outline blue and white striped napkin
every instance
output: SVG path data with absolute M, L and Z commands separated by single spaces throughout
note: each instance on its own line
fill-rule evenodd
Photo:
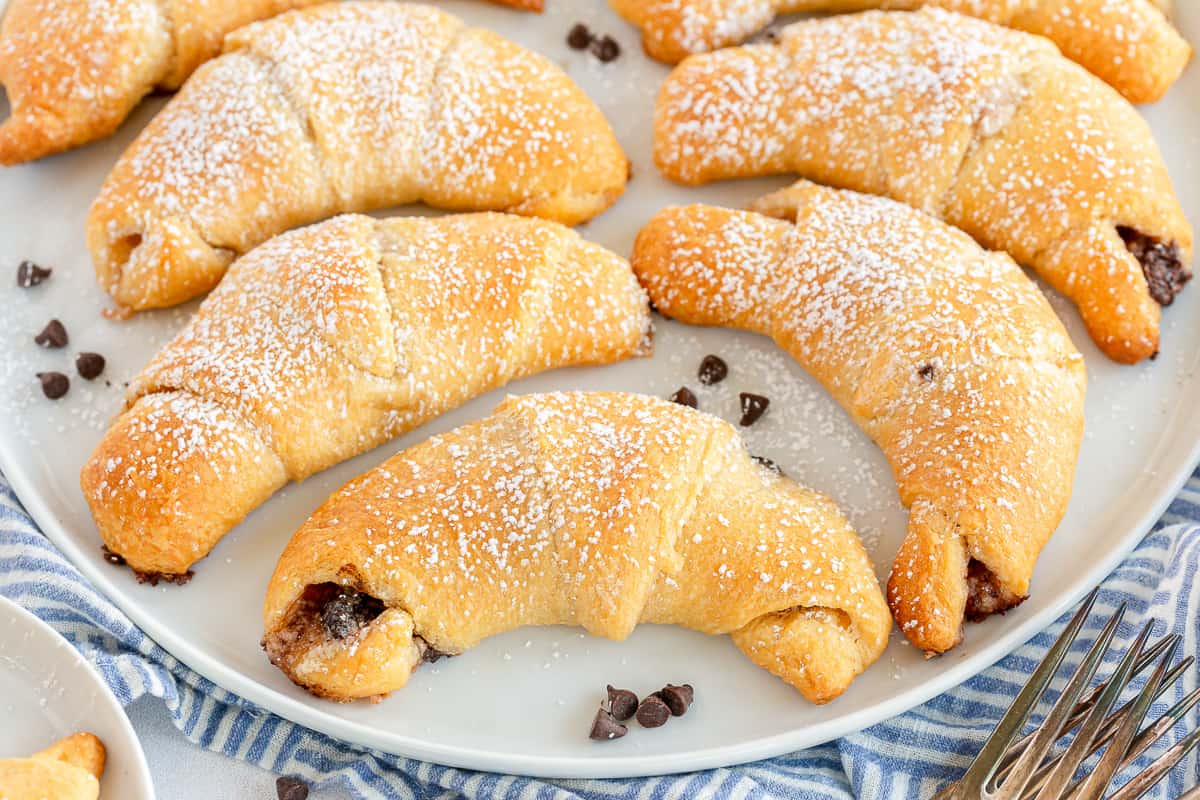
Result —
M 75 645 L 96 666 L 124 705 L 146 694 L 162 698 L 179 729 L 197 745 L 258 765 L 277 774 L 299 775 L 320 788 L 353 798 L 469 798 L 517 800 L 647 799 L 706 796 L 768 800 L 788 798 L 925 798 L 961 774 L 1064 625 L 1066 617 L 993 667 L 947 693 L 906 714 L 831 743 L 767 761 L 736 767 L 648 779 L 546 781 L 448 768 L 352 747 L 288 722 L 225 691 L 188 669 L 143 634 L 41 535 L 0 474 L 0 593 L 33 611 Z M 1200 589 L 1196 585 L 1200 546 L 1200 522 L 1200 472 L 1196 473 L 1158 527 L 1103 584 L 1093 620 L 1066 661 L 1075 664 L 1097 634 L 1103 617 L 1124 600 L 1130 608 L 1117 640 L 1131 642 L 1144 619 L 1158 619 L 1157 635 L 1172 631 L 1183 636 L 1185 653 L 1200 654 Z M 1149 796 L 1172 799 L 1200 782 L 1200 762 L 1193 753 Z M 1195 668 L 1151 710 L 1156 716 L 1197 685 L 1200 670 Z M 1194 710 L 1188 720 L 1140 760 L 1143 765 L 1200 722 Z

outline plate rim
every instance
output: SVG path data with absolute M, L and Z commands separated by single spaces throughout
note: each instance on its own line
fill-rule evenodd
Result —
M 133 744 L 133 749 L 137 756 L 132 775 L 137 782 L 141 784 L 138 788 L 147 800 L 155 800 L 156 796 L 152 777 L 141 741 L 124 708 L 92 662 L 61 634 L 30 610 L 11 598 L 0 595 L 0 607 L 9 609 L 26 624 L 40 633 L 62 641 L 75 665 L 81 667 L 93 684 L 102 690 L 99 694 L 103 697 L 103 701 L 114 718 L 123 737 Z M 109 743 L 105 742 L 106 749 L 111 749 Z
M 191 644 L 132 601 L 128 603 L 98 561 L 83 552 L 34 487 L 32 479 L 0 438 L 0 467 L 17 496 L 38 527 L 87 579 L 149 636 L 183 664 L 220 687 L 296 724 L 349 744 L 450 767 L 531 777 L 593 779 L 662 776 L 730 766 L 771 758 L 826 743 L 895 717 L 957 686 L 1002 659 L 1052 623 L 1119 566 L 1166 511 L 1200 463 L 1200 414 L 1189 418 L 1191 430 L 1159 458 L 1160 488 L 1139 511 L 1120 510 L 1118 522 L 1128 531 L 1106 557 L 1082 572 L 1042 609 L 929 680 L 900 693 L 886 702 L 787 732 L 730 745 L 664 755 L 596 757 L 531 756 L 426 742 L 416 737 L 382 732 L 363 723 L 337 718 L 233 670 Z M 1173 467 L 1162 471 L 1161 464 L 1172 456 Z

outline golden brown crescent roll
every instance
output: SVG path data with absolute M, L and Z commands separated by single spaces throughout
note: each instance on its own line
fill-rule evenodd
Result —
M 99 780 L 104 770 L 106 754 L 103 743 L 93 734 L 80 732 L 65 738 L 28 758 L 0 759 L 0 797 L 9 800 L 95 800 L 99 795 Z
M 1049 38 L 1069 57 L 1111 85 L 1133 103 L 1153 102 L 1161 98 L 1182 73 L 1191 57 L 1191 47 L 1171 24 L 1165 10 L 1148 0 L 939 0 L 609 0 L 615 10 L 642 30 L 644 50 L 652 57 L 673 65 L 687 56 L 741 43 L 768 26 L 778 14 L 804 12 L 853 12 L 871 9 L 913 10 L 927 5 L 946 9 Z
M 629 169 L 626 159 L 602 113 L 561 70 L 545 58 L 429 6 L 384 2 L 343 2 L 296 11 L 240 29 L 225 39 L 225 54 L 201 67 L 128 149 L 108 177 L 88 216 L 87 240 L 101 284 L 124 306 L 139 309 L 174 305 L 210 290 L 236 256 L 282 231 L 333 215 L 420 201 L 447 209 L 508 211 L 573 224 L 599 214 L 622 193 Z
M 1076 303 L 1095 343 L 1113 359 L 1131 364 L 1158 351 L 1160 306 L 1170 304 L 1191 275 L 1192 231 L 1182 212 L 1148 125 L 1115 91 L 1060 55 L 1047 40 L 933 8 L 914 12 L 870 12 L 799 23 L 782 29 L 777 44 L 733 48 L 687 59 L 668 78 L 659 94 L 655 127 L 655 160 L 667 176 L 690 185 L 725 178 L 790 172 L 831 185 L 890 196 L 962 228 L 988 248 L 1006 251 Z
M 110 135 L 151 90 L 176 90 L 194 69 L 219 52 L 225 34 L 241 26 L 317 0 L 79 0 L 10 0 L 0 33 L 0 83 L 6 88 L 12 115 L 0 125 L 0 163 L 13 164 L 39 158 Z
M 32 160 L 109 136 L 148 93 L 154 90 L 176 90 L 198 65 L 219 54 L 224 36 L 243 25 L 322 0 L 20 0 L 10 0 L 0 33 L 0 85 L 6 87 L 12 114 L 0 127 L 0 164 L 12 164 Z M 513 7 L 541 11 L 541 0 L 493 0 Z
M 626 261 L 556 223 L 487 213 L 436 218 L 399 218 L 380 221 L 352 214 L 279 236 L 241 258 L 188 325 L 130 385 L 124 409 L 82 470 L 81 485 L 106 546 L 144 577 L 181 579 L 232 527 L 279 488 L 374 447 L 486 391 L 523 376 L 559 366 L 608 363 L 646 352 L 649 344 L 649 306 Z
M 1069 500 L 1084 423 L 1085 367 L 1082 359 L 1044 297 L 1007 255 L 983 251 L 965 234 L 891 200 L 801 183 L 762 200 L 757 208 L 771 215 L 703 206 L 665 209 L 638 235 L 632 264 L 657 310 L 686 323 L 735 327 L 769 335 L 819 380 L 888 457 L 903 503 L 909 510 L 908 532 L 896 558 L 888 586 L 888 601 L 899 626 L 911 641 L 928 652 L 943 652 L 960 641 L 963 616 L 975 620 L 1017 604 L 1026 596 L 1037 556 L 1060 521 Z
M 293 681 L 320 696 L 342 701 L 379 696 L 402 687 L 421 661 L 461 653 L 489 636 L 526 625 L 575 624 L 598 636 L 623 640 L 639 622 L 680 625 L 709 634 L 727 634 L 755 663 L 787 681 L 813 702 L 830 701 L 883 652 L 891 624 L 886 605 L 862 544 L 833 502 L 752 461 L 731 424 L 667 400 L 621 393 L 556 393 L 509 398 L 490 416 L 405 450 L 339 490 L 309 518 L 285 548 L 267 590 L 264 645 L 270 657 Z

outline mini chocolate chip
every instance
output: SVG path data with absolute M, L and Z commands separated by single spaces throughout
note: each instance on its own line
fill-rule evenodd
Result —
M 278 800 L 306 800 L 309 794 L 309 788 L 307 784 L 299 778 L 288 776 L 282 776 L 277 778 L 276 785 L 277 796 Z
M 19 264 L 17 272 L 17 283 L 20 288 L 30 288 L 38 285 L 47 279 L 51 276 L 52 270 L 48 268 L 44 268 L 30 261 L 26 260 Z
M 772 460 L 763 456 L 751 455 L 752 460 L 765 468 L 770 470 L 781 476 L 784 474 L 783 470 Z
M 927 382 L 932 380 L 936 374 L 936 367 L 931 363 L 926 363 L 918 369 L 918 375 L 922 380 Z
M 89 381 L 94 379 L 100 375 L 104 370 L 106 362 L 103 356 L 99 354 L 91 352 L 83 352 L 78 354 L 75 362 L 77 370 L 80 376 Z
M 689 683 L 680 686 L 668 684 L 657 693 L 668 707 L 672 716 L 682 716 L 688 709 L 694 699 L 694 689 Z
M 698 401 L 694 393 L 685 386 L 680 388 L 669 397 L 670 401 L 675 403 L 693 408 L 698 408 Z
M 599 60 L 604 63 L 608 63 L 613 61 L 620 56 L 620 48 L 618 42 L 609 35 L 605 35 L 601 37 L 594 38 L 590 44 L 590 52 Z
M 578 23 L 571 28 L 566 39 L 568 46 L 575 50 L 583 50 L 588 48 L 594 37 L 586 25 Z
M 761 418 L 768 408 L 770 402 L 767 397 L 745 392 L 739 394 L 740 404 L 742 414 L 739 423 L 743 427 L 751 425 Z
M 603 741 L 621 738 L 627 734 L 628 727 L 618 722 L 609 711 L 601 707 L 597 711 L 588 737 L 594 740 Z
M 57 319 L 51 319 L 46 325 L 41 332 L 34 337 L 34 341 L 41 346 L 51 348 L 61 348 L 67 345 L 69 340 L 67 332 L 63 324 Z
M 726 362 L 718 356 L 709 354 L 705 356 L 700 365 L 698 372 L 698 378 L 703 385 L 713 385 L 719 383 L 727 377 L 728 373 L 728 368 Z
M 628 719 L 635 714 L 639 704 L 637 696 L 634 692 L 624 689 L 618 689 L 608 684 L 607 693 L 610 711 L 615 719 L 623 721 Z
M 52 371 L 37 373 L 44 395 L 49 399 L 55 400 L 64 396 L 69 391 L 69 379 L 61 372 Z
M 655 728 L 664 725 L 671 715 L 670 709 L 661 697 L 656 693 L 643 698 L 636 712 L 636 719 L 644 728 Z
M 107 545 L 102 545 L 102 551 L 103 557 L 105 561 L 115 566 L 123 566 L 127 563 L 125 558 L 109 549 Z
M 353 596 L 343 593 L 326 603 L 321 612 L 321 620 L 327 632 L 334 638 L 343 639 L 357 631 L 359 626 L 355 611 L 355 602 Z

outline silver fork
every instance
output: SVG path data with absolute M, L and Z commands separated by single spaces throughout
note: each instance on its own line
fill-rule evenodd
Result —
M 1172 729 L 1200 700 L 1200 688 L 1194 690 L 1142 730 L 1142 723 L 1152 703 L 1172 686 L 1194 662 L 1192 656 L 1171 667 L 1181 640 L 1172 634 L 1147 647 L 1153 623 L 1147 622 L 1109 679 L 1084 693 L 1103 660 L 1126 610 L 1123 604 L 1109 620 L 1039 727 L 1028 734 L 1019 736 L 1091 612 L 1098 594 L 1093 590 L 1033 674 L 961 780 L 943 789 L 934 800 L 1096 800 L 1103 797 L 1114 777 Z M 1144 794 L 1170 772 L 1200 741 L 1200 729 L 1193 730 L 1112 794 L 1108 800 L 1132 800 Z M 1114 711 L 1118 699 L 1132 680 L 1152 665 L 1156 667 L 1136 696 Z M 1073 780 L 1083 762 L 1103 749 L 1099 762 L 1078 781 Z M 1076 733 L 1064 751 L 1048 759 L 1051 749 L 1074 729 Z M 1187 794 L 1188 800 L 1200 800 L 1200 791 Z

